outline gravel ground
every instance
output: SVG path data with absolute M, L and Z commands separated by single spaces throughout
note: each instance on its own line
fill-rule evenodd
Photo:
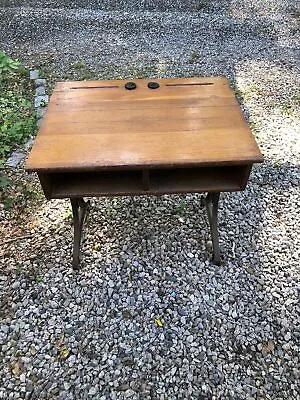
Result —
M 106 77 L 224 75 L 230 78 L 265 158 L 264 164 L 255 167 L 246 190 L 242 193 L 222 194 L 220 210 L 220 239 L 224 257 L 224 264 L 218 268 L 209 261 L 210 243 L 208 225 L 204 211 L 200 206 L 201 195 L 92 199 L 92 209 L 85 232 L 82 269 L 78 274 L 70 269 L 72 244 L 70 208 L 67 201 L 44 201 L 35 176 L 26 176 L 22 167 L 9 172 L 15 183 L 0 206 L 0 302 L 0 399 L 155 399 L 159 400 L 176 399 L 300 399 L 299 342 L 300 335 L 299 220 L 300 193 L 299 44 L 300 9 L 295 1 L 247 1 L 134 2 L 128 11 L 125 2 L 103 1 L 101 8 L 96 2 L 66 1 L 62 7 L 59 3 L 31 0 L 21 9 L 19 1 L 2 1 L 0 11 L 0 33 L 1 47 L 28 65 L 41 69 L 51 84 L 55 79 Z

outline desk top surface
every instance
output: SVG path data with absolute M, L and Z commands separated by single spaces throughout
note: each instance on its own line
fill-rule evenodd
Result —
M 203 78 L 152 79 L 161 86 L 155 89 L 148 88 L 149 79 L 135 79 L 136 89 L 127 91 L 124 86 L 128 81 L 123 80 L 76 82 L 58 82 L 50 99 L 47 111 L 30 154 L 27 164 L 27 171 L 83 171 L 112 168 L 153 168 L 157 167 L 249 164 L 262 161 L 262 156 L 226 78 Z

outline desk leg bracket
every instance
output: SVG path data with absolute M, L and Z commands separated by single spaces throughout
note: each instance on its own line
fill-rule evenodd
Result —
M 80 247 L 82 236 L 83 225 L 88 213 L 89 206 L 89 202 L 85 202 L 83 198 L 71 198 L 71 203 L 73 215 L 74 234 L 73 255 L 73 261 L 72 265 L 74 270 L 78 270 L 80 262 Z
M 220 192 L 209 192 L 204 200 L 205 204 L 211 232 L 213 247 L 213 262 L 218 265 L 221 263 L 220 251 L 218 233 L 218 206 L 219 202 Z

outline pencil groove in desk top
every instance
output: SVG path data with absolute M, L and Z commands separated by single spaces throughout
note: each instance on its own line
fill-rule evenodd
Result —
M 144 166 L 151 168 L 176 165 L 197 166 L 250 164 L 263 160 L 254 138 L 242 114 L 234 95 L 225 78 L 177 78 L 154 80 L 161 86 L 153 91 L 146 86 L 150 80 L 133 80 L 137 85 L 137 89 L 129 91 L 124 88 L 126 81 L 61 82 L 57 84 L 51 97 L 47 112 L 32 149 L 27 165 L 27 171 L 81 171 L 121 168 L 138 168 Z

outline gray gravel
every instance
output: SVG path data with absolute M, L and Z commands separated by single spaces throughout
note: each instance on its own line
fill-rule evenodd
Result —
M 243 193 L 222 194 L 220 212 L 220 239 L 224 257 L 224 264 L 218 268 L 209 261 L 211 243 L 204 210 L 200 206 L 201 195 L 92 199 L 92 208 L 84 239 L 82 270 L 77 274 L 70 269 L 72 240 L 69 205 L 67 201 L 47 202 L 40 198 L 27 198 L 23 213 L 17 215 L 15 209 L 7 210 L 7 204 L 0 205 L 0 241 L 28 237 L 2 244 L 0 266 L 0 399 L 208 399 L 300 399 L 299 378 L 300 315 L 299 311 L 300 277 L 299 269 L 300 143 L 299 98 L 299 8 L 296 2 L 281 1 L 157 2 L 133 2 L 129 11 L 125 2 L 72 2 L 73 10 L 53 2 L 32 1 L 25 2 L 33 8 L 15 8 L 21 1 L 0 2 L 0 40 L 4 49 L 32 67 L 43 70 L 49 79 L 108 77 L 224 75 L 231 79 L 265 158 L 265 163 L 254 168 L 247 188 Z M 27 185 L 38 187 L 35 177 L 26 177 L 21 167 L 11 173 Z

